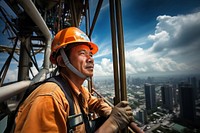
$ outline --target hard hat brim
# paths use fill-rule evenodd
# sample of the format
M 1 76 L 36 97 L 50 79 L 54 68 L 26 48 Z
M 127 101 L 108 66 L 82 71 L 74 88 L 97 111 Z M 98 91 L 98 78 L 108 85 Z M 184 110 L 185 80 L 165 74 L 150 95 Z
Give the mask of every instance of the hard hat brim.
M 93 55 L 97 53 L 98 51 L 98 47 L 95 43 L 91 42 L 82 41 L 78 41 L 80 42 L 89 44 L 91 48 L 91 51 Z M 76 41 L 71 41 L 70 43 L 64 44 L 61 46 L 58 47 L 63 47 L 73 43 L 79 43 Z M 54 64 L 56 64 L 56 59 L 51 56 L 50 57 L 50 61 Z
M 90 48 L 93 55 L 97 53 L 98 49 L 98 47 L 95 43 L 91 42 L 87 35 L 82 31 L 76 27 L 70 27 L 59 31 L 55 36 L 51 46 L 51 54 L 50 61 L 54 64 L 56 64 L 56 60 L 54 56 L 53 55 L 59 51 L 59 49 L 63 47 L 64 48 L 71 44 L 80 43 L 84 43 L 88 44 Z

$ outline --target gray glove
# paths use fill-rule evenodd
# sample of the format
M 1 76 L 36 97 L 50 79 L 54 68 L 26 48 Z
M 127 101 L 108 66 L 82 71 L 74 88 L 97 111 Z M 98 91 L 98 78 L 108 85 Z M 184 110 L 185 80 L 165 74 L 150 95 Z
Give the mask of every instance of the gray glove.
M 133 121 L 133 115 L 132 110 L 127 101 L 122 101 L 116 105 L 113 109 L 109 118 L 113 123 L 114 125 L 118 127 L 119 130 L 120 128 L 120 130 L 126 127 L 129 123 Z

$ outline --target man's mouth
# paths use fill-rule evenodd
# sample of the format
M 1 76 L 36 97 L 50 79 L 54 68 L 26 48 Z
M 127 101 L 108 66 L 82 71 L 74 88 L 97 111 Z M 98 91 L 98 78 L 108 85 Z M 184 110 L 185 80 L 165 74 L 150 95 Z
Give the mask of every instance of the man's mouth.
M 92 66 L 86 66 L 86 69 L 92 69 L 92 71 L 94 67 Z

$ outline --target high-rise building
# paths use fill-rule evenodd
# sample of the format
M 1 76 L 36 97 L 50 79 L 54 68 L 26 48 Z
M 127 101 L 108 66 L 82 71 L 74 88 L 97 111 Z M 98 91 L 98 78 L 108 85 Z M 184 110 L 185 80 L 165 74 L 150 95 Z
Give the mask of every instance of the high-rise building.
M 146 110 L 142 110 L 144 109 L 140 110 L 136 113 L 136 119 L 143 124 L 146 124 L 147 120 L 147 114 Z
M 198 95 L 197 90 L 197 81 L 196 77 L 191 77 L 190 83 L 192 87 L 194 90 L 194 95 L 196 99 Z
M 174 98 L 173 102 L 174 100 L 173 105 L 177 107 L 178 105 L 178 88 L 177 90 L 178 87 L 177 86 L 173 86 L 173 100 Z
M 191 122 L 195 120 L 196 111 L 195 110 L 195 97 L 194 90 L 191 84 L 184 83 L 180 83 L 178 88 L 179 92 L 179 96 L 180 110 L 180 118 L 181 118 L 187 121 L 191 121 Z
M 144 85 L 145 93 L 146 107 L 147 111 L 156 109 L 156 96 L 155 89 L 155 85 L 145 83 L 147 84 Z
M 192 87 L 196 89 L 197 87 L 197 81 L 196 77 L 192 77 L 190 81 L 192 81 L 189 83 L 193 86 Z
M 172 85 L 165 85 L 161 87 L 162 101 L 162 107 L 172 112 L 173 110 L 173 90 Z
M 198 92 L 197 90 L 199 96 L 200 94 L 200 80 L 198 80 L 198 90 L 197 88 Z M 200 97 L 200 96 L 198 97 L 199 99 Z

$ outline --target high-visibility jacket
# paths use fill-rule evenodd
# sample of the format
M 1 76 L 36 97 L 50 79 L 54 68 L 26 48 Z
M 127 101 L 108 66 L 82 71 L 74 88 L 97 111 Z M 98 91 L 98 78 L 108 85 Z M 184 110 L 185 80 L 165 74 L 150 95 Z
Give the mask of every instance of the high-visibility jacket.
M 33 91 L 23 103 L 20 107 L 18 111 L 17 115 L 15 119 L 15 133 L 23 133 L 30 132 L 28 133 L 51 132 L 55 132 L 66 133 L 67 131 L 67 119 L 69 115 L 69 108 L 70 110 L 69 104 L 63 92 L 57 84 L 52 82 L 46 82 Z M 111 107 L 101 99 L 99 99 L 93 96 L 89 93 L 87 89 L 82 86 L 80 90 L 74 85 L 72 81 L 62 74 L 61 74 L 64 79 L 69 81 L 69 83 L 72 89 L 72 95 L 74 99 L 74 109 L 76 114 L 80 114 L 81 112 L 78 101 L 78 98 L 81 99 L 83 107 L 85 113 L 94 112 L 98 113 L 101 116 L 105 116 L 105 117 L 109 115 L 111 111 Z M 82 124 L 80 125 L 75 127 L 74 133 L 75 132 L 80 133 L 84 133 L 85 131 L 85 126 L 86 125 Z

